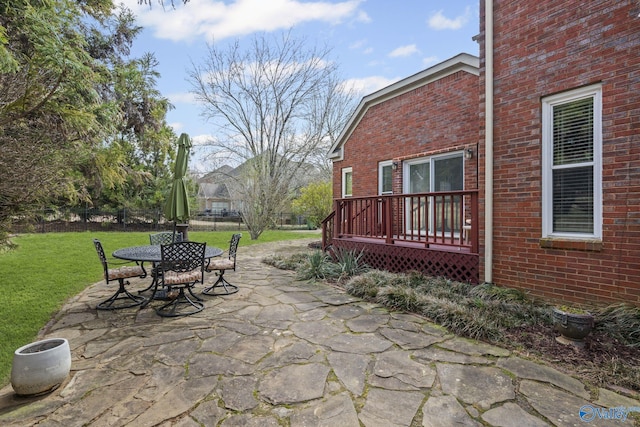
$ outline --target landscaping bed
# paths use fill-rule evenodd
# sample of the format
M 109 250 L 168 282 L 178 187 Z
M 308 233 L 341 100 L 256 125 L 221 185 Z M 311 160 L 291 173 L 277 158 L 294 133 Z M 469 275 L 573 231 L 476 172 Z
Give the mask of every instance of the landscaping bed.
M 547 362 L 556 368 L 580 379 L 592 387 L 606 387 L 636 398 L 640 397 L 640 308 L 624 304 L 591 308 L 595 318 L 595 327 L 581 348 L 556 342 L 558 334 L 553 328 L 552 305 L 530 298 L 522 291 L 485 284 L 474 286 L 445 279 L 425 276 L 418 272 L 399 274 L 370 270 L 359 262 L 359 255 L 351 253 L 338 253 L 333 259 L 319 251 L 310 254 L 298 254 L 291 257 L 273 257 L 263 260 L 268 264 L 282 269 L 295 270 L 300 279 L 326 281 L 341 287 L 351 294 L 396 310 L 417 313 L 461 336 L 480 340 L 509 349 L 521 357 Z

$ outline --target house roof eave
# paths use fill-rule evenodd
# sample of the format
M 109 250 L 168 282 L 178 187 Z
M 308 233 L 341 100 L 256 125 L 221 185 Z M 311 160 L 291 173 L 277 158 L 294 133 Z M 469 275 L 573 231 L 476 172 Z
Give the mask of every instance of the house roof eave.
M 461 53 L 449 59 L 370 94 L 363 97 L 356 109 L 340 134 L 338 138 L 327 154 L 328 158 L 333 161 L 339 161 L 343 159 L 343 146 L 369 108 L 390 99 L 460 71 L 464 71 L 479 76 L 479 57 L 465 53 Z

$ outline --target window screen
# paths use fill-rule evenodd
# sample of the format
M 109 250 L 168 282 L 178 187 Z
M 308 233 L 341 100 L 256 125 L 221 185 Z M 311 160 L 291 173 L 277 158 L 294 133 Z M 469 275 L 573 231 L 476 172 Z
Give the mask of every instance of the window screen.
M 558 105 L 553 106 L 553 162 L 552 183 L 553 193 L 552 199 L 553 211 L 553 232 L 567 232 L 594 233 L 594 171 L 593 167 L 594 153 L 594 99 L 590 97 Z
M 381 168 L 380 178 L 381 180 L 381 187 L 380 189 L 382 194 L 392 193 L 392 165 L 382 165 Z
M 343 171 L 343 196 L 352 196 L 352 173 L 351 169 L 348 169 Z

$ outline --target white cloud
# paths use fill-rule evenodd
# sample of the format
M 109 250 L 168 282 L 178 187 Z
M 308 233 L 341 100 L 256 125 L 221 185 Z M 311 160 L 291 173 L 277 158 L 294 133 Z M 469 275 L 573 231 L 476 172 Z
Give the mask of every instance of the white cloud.
M 351 17 L 363 22 L 368 22 L 369 17 L 357 9 L 363 0 L 347 0 L 337 3 L 331 3 L 326 1 L 304 2 L 297 0 L 238 0 L 231 2 L 204 0 L 192 0 L 185 5 L 179 5 L 175 9 L 138 5 L 138 0 L 123 0 L 126 6 L 135 12 L 141 25 L 153 29 L 154 37 L 176 41 L 193 39 L 199 36 L 217 40 L 264 31 L 271 31 L 290 28 L 298 24 L 311 21 L 321 21 L 337 24 Z
M 172 104 L 198 104 L 198 103 L 194 94 L 189 92 L 181 92 L 177 93 L 173 93 L 166 96 Z
M 202 134 L 200 135 L 196 135 L 191 138 L 193 146 L 203 146 L 210 145 L 215 139 L 214 135 L 208 134 Z
M 471 8 L 467 7 L 464 14 L 456 17 L 452 19 L 445 17 L 442 10 L 435 12 L 427 21 L 428 26 L 432 29 L 437 30 L 456 30 L 462 28 L 469 20 L 471 16 Z
M 176 134 L 180 132 L 184 127 L 184 124 L 180 122 L 174 122 L 168 124 L 174 131 Z
M 372 20 L 368 15 L 367 13 L 363 11 L 359 11 L 357 16 L 356 21 L 364 23 L 368 23 L 372 22 Z
M 412 45 L 401 46 L 395 49 L 391 52 L 390 52 L 388 56 L 391 57 L 406 57 L 420 52 L 415 44 L 410 44 Z
M 359 94 L 365 96 L 372 93 L 377 91 L 398 81 L 398 78 L 392 79 L 380 76 L 369 76 L 371 77 L 349 79 L 344 82 L 344 86 L 351 88 Z

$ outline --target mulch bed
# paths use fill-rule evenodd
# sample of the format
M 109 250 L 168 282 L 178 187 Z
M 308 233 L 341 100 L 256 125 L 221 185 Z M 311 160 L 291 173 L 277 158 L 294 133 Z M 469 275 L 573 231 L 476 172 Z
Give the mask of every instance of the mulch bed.
M 584 348 L 558 343 L 555 338 L 559 334 L 550 327 L 542 325 L 536 325 L 510 330 L 506 334 L 506 341 L 512 343 L 508 346 L 516 352 L 528 357 L 538 358 L 552 364 L 555 368 L 582 379 L 593 386 L 610 388 L 636 398 L 640 397 L 640 348 L 630 347 L 596 329 L 585 339 Z

